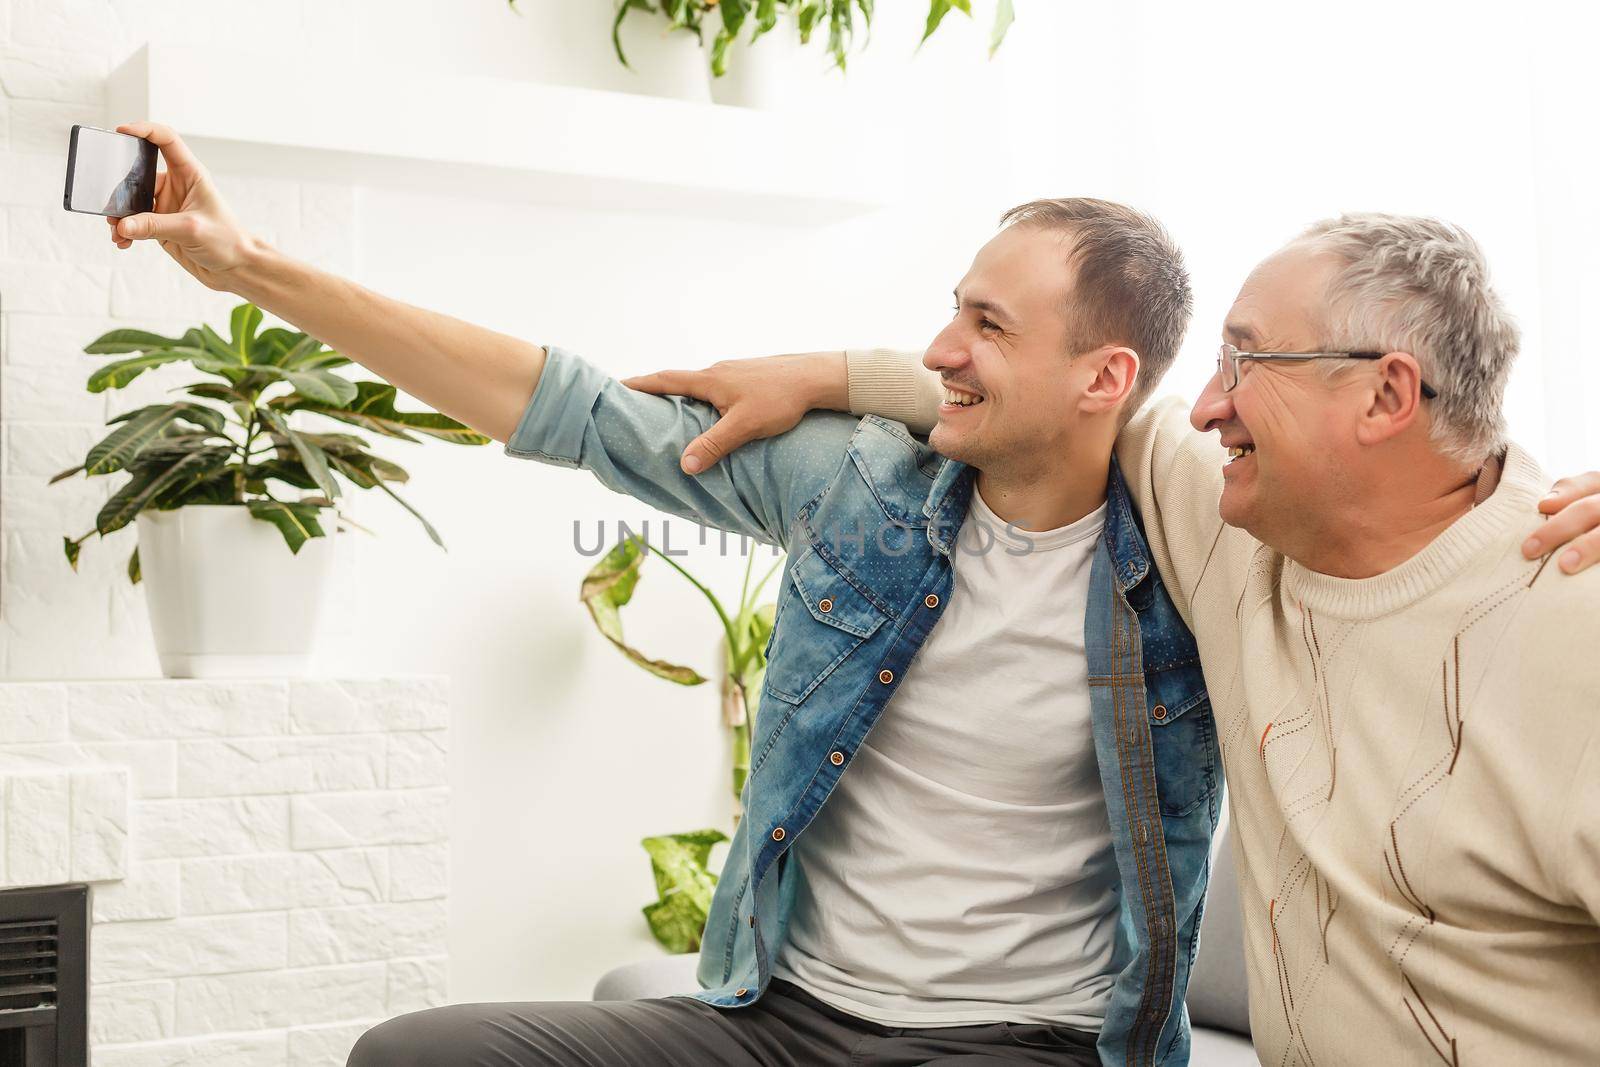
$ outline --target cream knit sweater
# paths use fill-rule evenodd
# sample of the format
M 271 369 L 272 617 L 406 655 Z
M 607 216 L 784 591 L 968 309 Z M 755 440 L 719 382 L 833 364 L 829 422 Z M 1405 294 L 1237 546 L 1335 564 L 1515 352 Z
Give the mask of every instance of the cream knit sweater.
M 1117 458 L 1139 507 L 1156 564 L 1199 642 L 1225 764 L 1241 890 L 1253 1041 L 1265 1065 L 1600 1065 L 1600 569 L 1569 577 L 1545 560 L 1524 561 L 1518 546 L 1540 521 L 1535 505 L 1549 482 L 1526 452 L 1512 444 L 1494 492 L 1411 559 L 1379 577 L 1353 581 L 1310 572 L 1217 518 L 1224 453 L 1214 435 L 1193 432 L 1183 403 L 1169 398 L 1142 411 L 1118 439 Z M 926 431 L 936 420 L 936 379 L 911 358 L 882 350 L 849 353 L 851 403 Z

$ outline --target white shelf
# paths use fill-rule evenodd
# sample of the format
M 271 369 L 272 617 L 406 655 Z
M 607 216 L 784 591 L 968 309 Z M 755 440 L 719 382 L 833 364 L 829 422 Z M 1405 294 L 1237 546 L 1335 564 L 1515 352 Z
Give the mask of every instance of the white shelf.
M 484 77 L 428 77 L 321 62 L 301 68 L 220 50 L 146 44 L 114 71 L 107 90 L 113 124 L 148 119 L 172 126 L 211 169 L 599 209 L 737 219 L 802 226 L 837 221 L 887 205 L 893 184 L 878 146 L 825 114 L 781 114 L 637 95 Z

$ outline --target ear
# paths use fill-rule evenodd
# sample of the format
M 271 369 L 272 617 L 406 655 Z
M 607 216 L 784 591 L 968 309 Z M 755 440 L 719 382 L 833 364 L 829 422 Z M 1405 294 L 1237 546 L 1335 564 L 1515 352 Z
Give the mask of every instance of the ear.
M 1132 349 L 1120 346 L 1107 346 L 1080 357 L 1095 372 L 1087 383 L 1079 402 L 1079 410 L 1087 414 L 1096 415 L 1114 412 L 1124 403 L 1134 390 L 1139 370 L 1139 357 Z
M 1376 445 L 1402 434 L 1422 418 L 1421 393 L 1422 376 L 1419 364 L 1412 354 L 1404 352 L 1390 352 L 1377 362 L 1378 376 L 1367 407 L 1357 422 L 1357 440 L 1364 445 Z

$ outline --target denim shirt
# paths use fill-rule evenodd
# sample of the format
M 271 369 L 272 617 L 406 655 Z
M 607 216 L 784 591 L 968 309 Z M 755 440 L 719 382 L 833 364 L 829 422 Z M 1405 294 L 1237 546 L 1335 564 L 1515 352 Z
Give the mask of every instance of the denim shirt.
M 589 470 L 607 486 L 666 512 L 787 549 L 768 666 L 753 735 L 744 809 L 713 899 L 699 958 L 700 1001 L 729 1010 L 754 1004 L 767 987 L 801 874 L 788 857 L 858 750 L 946 606 L 953 582 L 951 554 L 974 487 L 974 470 L 941 456 L 895 421 L 815 412 L 789 433 L 747 445 L 697 477 L 680 472 L 681 448 L 716 421 L 715 409 L 699 401 L 633 392 L 573 354 L 551 346 L 541 380 L 503 451 L 510 456 Z M 1115 460 L 1110 467 L 1106 526 L 1093 558 L 1085 630 L 1094 739 L 1120 881 L 1113 990 L 1098 1043 L 1103 1063 L 1118 1065 L 1183 1064 L 1189 1060 L 1189 1027 L 1184 995 L 1197 944 L 1221 788 L 1216 733 L 1193 636 L 1182 623 L 1154 567 Z

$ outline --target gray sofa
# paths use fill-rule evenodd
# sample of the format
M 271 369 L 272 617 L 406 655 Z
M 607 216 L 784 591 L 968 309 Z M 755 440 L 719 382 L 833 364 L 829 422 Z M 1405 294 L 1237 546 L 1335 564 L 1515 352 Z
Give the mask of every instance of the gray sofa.
M 1226 831 L 1219 838 L 1205 913 L 1201 925 L 1201 943 L 1187 998 L 1193 1029 L 1193 1067 L 1250 1067 L 1258 1063 L 1248 1037 L 1248 1012 L 1237 886 L 1232 860 L 1232 846 Z M 615 1000 L 665 996 L 698 990 L 695 974 L 695 955 L 662 956 L 619 967 L 603 976 L 594 989 L 593 1000 Z

